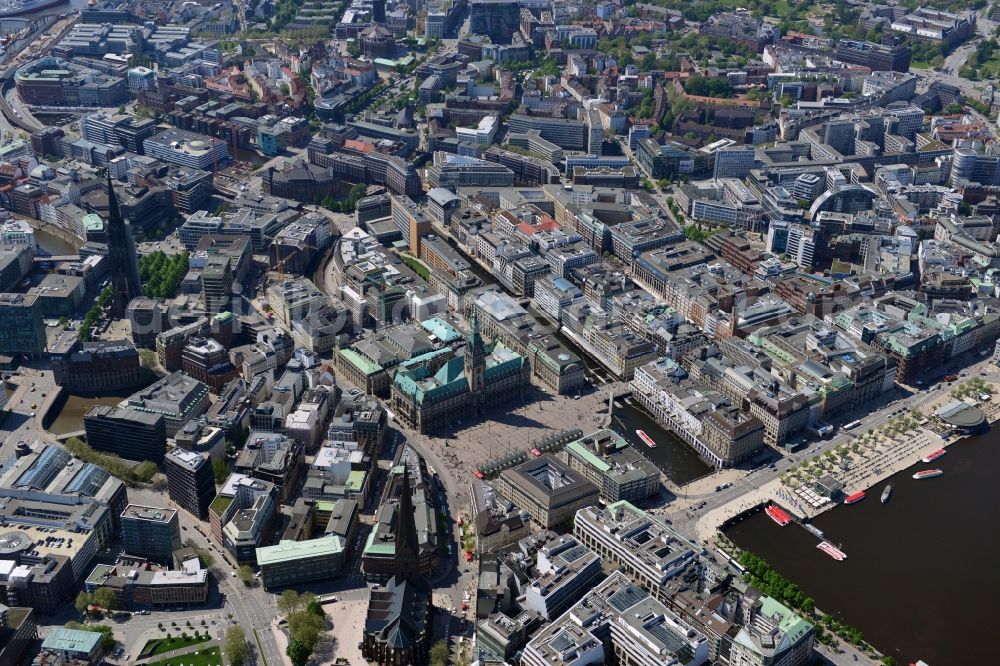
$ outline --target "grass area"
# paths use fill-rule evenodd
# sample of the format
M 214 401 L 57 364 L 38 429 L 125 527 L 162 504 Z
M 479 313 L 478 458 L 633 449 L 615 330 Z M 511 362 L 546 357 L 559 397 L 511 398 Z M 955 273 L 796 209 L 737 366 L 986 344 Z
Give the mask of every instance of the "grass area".
M 978 67 L 980 75 L 980 78 L 992 78 L 998 76 L 1000 73 L 1000 53 L 998 55 L 986 61 Z M 974 58 L 970 58 L 970 61 L 974 62 Z
M 773 6 L 775 15 L 780 18 L 783 18 L 787 16 L 789 12 L 789 5 L 788 0 L 777 0 Z
M 220 495 L 210 504 L 210 509 L 218 515 L 221 516 L 232 502 L 233 498 L 229 496 L 224 496 Z
M 910 64 L 911 68 L 924 69 L 930 69 L 931 67 L 930 61 L 924 61 L 913 59 Z
M 197 638 L 190 636 L 186 638 L 180 636 L 168 638 L 154 639 L 147 642 L 142 651 L 141 654 L 149 656 L 154 656 L 176 650 L 190 647 L 210 640 L 208 634 Z
M 147 666 L 190 666 L 223 666 L 224 662 L 219 647 L 213 647 L 196 654 L 194 652 L 179 656 L 173 657 L 150 664 Z
M 401 255 L 401 258 L 404 263 L 420 277 L 425 280 L 429 279 L 430 272 L 428 268 L 415 258 L 407 255 Z

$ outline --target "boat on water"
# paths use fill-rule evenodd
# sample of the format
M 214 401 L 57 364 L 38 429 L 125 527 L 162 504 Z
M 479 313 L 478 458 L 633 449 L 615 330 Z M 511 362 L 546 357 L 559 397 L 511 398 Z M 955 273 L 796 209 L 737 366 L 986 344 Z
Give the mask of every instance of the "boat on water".
M 932 469 L 928 470 L 924 470 L 913 474 L 912 478 L 919 480 L 931 478 L 939 476 L 943 474 L 943 471 L 939 469 Z
M 892 491 L 892 487 L 891 484 L 886 486 L 881 495 L 881 503 L 886 503 L 889 499 L 891 495 Z
M 866 497 L 865 491 L 860 491 L 846 497 L 843 504 L 852 504 L 856 503 L 860 501 Z
M 650 448 L 656 448 L 656 442 L 647 434 L 641 429 L 636 429 L 636 435 Z
M 783 527 L 793 521 L 790 515 L 778 506 L 772 504 L 765 508 L 765 512 L 774 522 Z
M 929 454 L 921 459 L 923 463 L 930 463 L 938 459 L 944 455 L 947 451 L 943 447 Z
M 847 559 L 847 554 L 832 544 L 826 541 L 817 544 L 817 548 L 824 552 L 832 558 L 838 561 L 842 561 Z
M 0 0 L 0 18 L 16 16 L 29 13 L 60 4 L 67 0 Z
M 803 527 L 821 539 L 825 538 L 824 537 L 824 533 L 813 525 L 807 523 L 803 523 Z

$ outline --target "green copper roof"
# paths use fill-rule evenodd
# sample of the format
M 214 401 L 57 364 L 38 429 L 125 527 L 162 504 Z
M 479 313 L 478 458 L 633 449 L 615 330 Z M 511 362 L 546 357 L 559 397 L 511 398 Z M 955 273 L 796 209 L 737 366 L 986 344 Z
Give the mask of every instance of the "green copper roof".
M 337 352 L 350 363 L 359 369 L 364 375 L 372 375 L 382 371 L 382 366 L 370 361 L 357 352 L 352 349 L 341 349 Z

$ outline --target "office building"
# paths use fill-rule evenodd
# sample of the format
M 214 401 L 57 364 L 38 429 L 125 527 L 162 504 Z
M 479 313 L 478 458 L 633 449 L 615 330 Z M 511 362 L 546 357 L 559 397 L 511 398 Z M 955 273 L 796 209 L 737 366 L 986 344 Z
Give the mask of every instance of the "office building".
M 188 376 L 207 385 L 212 391 L 217 393 L 230 381 L 239 375 L 239 370 L 231 362 L 228 349 L 213 338 L 205 338 L 197 337 L 191 339 L 182 351 L 181 369 Z
M 325 307 L 329 306 L 330 302 L 326 295 L 318 289 L 310 279 L 306 278 L 281 280 L 268 285 L 268 301 L 276 315 L 278 320 L 286 326 L 291 327 L 292 323 L 306 318 L 317 313 Z
M 194 548 L 182 548 L 175 551 L 171 569 L 149 562 L 139 567 L 123 558 L 114 564 L 97 564 L 84 582 L 85 590 L 92 593 L 101 588 L 107 588 L 114 592 L 121 608 L 130 610 L 143 609 L 177 610 L 177 607 L 203 606 L 207 602 L 209 588 L 208 571 L 202 565 Z
M 522 113 L 513 113 L 508 123 L 508 129 L 510 133 L 519 134 L 525 134 L 534 130 L 538 132 L 541 138 L 563 149 L 581 151 L 586 150 L 589 137 L 589 132 L 587 124 L 581 121 L 545 116 L 535 116 Z
M 277 494 L 273 484 L 241 474 L 231 474 L 208 509 L 212 536 L 228 550 L 239 563 L 253 563 L 256 559 L 256 549 L 265 544 L 277 509 Z
M 483 159 L 436 151 L 434 155 L 434 163 L 428 170 L 428 181 L 432 187 L 456 189 L 460 187 L 474 186 L 487 187 L 511 187 L 514 183 L 514 172 L 502 164 Z
M 104 73 L 77 63 L 53 57 L 43 57 L 26 63 L 16 70 L 13 76 L 19 98 L 28 104 L 46 106 L 89 107 L 115 107 L 129 100 L 129 91 L 124 77 Z
M 264 587 L 268 590 L 331 579 L 339 575 L 344 561 L 345 542 L 342 536 L 331 535 L 299 541 L 283 541 L 277 545 L 258 548 L 256 556 Z
M 420 248 L 421 238 L 431 232 L 431 221 L 410 197 L 405 195 L 398 196 L 394 195 L 391 199 L 392 220 L 412 254 L 416 256 L 420 256 Z
M 81 342 L 77 333 L 72 331 L 64 331 L 53 343 L 49 349 L 52 360 L 52 367 L 55 383 L 72 393 L 96 394 L 117 392 L 134 388 L 142 383 L 145 377 L 141 367 L 138 351 L 126 340 L 117 340 Z
M 177 511 L 172 509 L 129 504 L 121 515 L 122 537 L 125 553 L 169 565 L 173 560 L 173 552 L 181 547 L 180 527 Z
M 122 402 L 122 406 L 130 411 L 141 413 L 159 415 L 163 416 L 167 437 L 173 437 L 187 421 L 199 417 L 207 411 L 209 404 L 209 390 L 207 385 L 181 372 L 177 371 L 160 379 L 148 387 L 132 395 Z
M 196 452 L 176 447 L 165 455 L 163 469 L 167 478 L 169 498 L 177 505 L 203 521 L 208 516 L 208 508 L 215 496 L 215 486 L 211 458 Z
M 199 169 L 203 171 L 213 172 L 228 164 L 230 157 L 227 143 L 212 137 L 174 128 L 169 128 L 143 140 L 144 154 L 168 163 Z
M 602 429 L 567 444 L 566 448 L 570 468 L 580 473 L 600 490 L 601 499 L 608 503 L 624 500 L 639 502 L 660 491 L 660 472 L 657 467 L 627 443 L 625 439 L 612 430 Z
M 150 118 L 141 119 L 131 115 L 119 114 L 112 115 L 102 111 L 85 115 L 80 118 L 80 130 L 84 139 L 95 143 L 116 146 L 120 146 L 130 152 L 139 154 L 143 153 L 143 141 L 157 132 L 157 122 Z
M 501 472 L 496 484 L 497 492 L 515 505 L 527 511 L 534 521 L 547 530 L 569 522 L 580 508 L 596 503 L 599 495 L 598 488 L 552 455 L 544 455 Z
M 525 591 L 523 607 L 536 612 L 546 620 L 552 621 L 583 596 L 602 575 L 601 558 L 571 536 L 559 536 L 548 542 L 537 551 L 536 569 L 539 575 L 529 583 Z
M 105 406 L 93 406 L 84 416 L 84 427 L 88 443 L 94 450 L 112 453 L 131 460 L 150 460 L 158 463 L 162 461 L 165 454 L 167 434 L 165 420 L 162 414 L 142 412 Z
M 714 152 L 715 161 L 713 175 L 714 179 L 727 178 L 743 179 L 748 176 L 755 163 L 755 150 L 753 146 L 731 146 L 722 148 Z
M 874 71 L 885 71 L 908 72 L 910 67 L 912 52 L 910 47 L 904 43 L 893 46 L 888 46 L 866 42 L 842 39 L 838 43 L 834 57 L 842 62 L 870 67 Z
M 575 514 L 573 533 L 579 542 L 599 555 L 607 568 L 623 570 L 635 584 L 664 603 L 670 603 L 667 582 L 697 564 L 699 548 L 682 538 L 661 520 L 624 500 L 604 507 L 594 505 L 582 508 Z
M 535 635 L 525 648 L 521 661 L 522 666 L 551 666 L 555 664 L 594 664 L 615 663 L 648 666 L 698 666 L 709 663 L 709 639 L 694 625 L 631 583 L 623 572 L 615 571 L 586 595 L 581 601 Z
M 470 4 L 470 19 L 471 33 L 489 36 L 493 42 L 502 44 L 511 42 L 512 35 L 520 30 L 520 6 L 517 1 L 507 0 L 473 0 Z
M 17 664 L 22 663 L 29 651 L 36 643 L 38 635 L 34 609 L 30 607 L 10 607 L 0 603 L 0 664 Z
M 40 301 L 35 294 L 0 293 L 0 321 L 5 322 L 0 328 L 0 353 L 36 355 L 40 354 L 45 350 L 46 344 L 45 328 Z

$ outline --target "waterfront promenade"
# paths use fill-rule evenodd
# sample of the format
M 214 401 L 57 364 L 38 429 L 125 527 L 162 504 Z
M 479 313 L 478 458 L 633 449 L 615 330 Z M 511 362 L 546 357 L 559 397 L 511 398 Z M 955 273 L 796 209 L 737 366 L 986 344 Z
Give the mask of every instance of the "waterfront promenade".
M 710 509 L 695 522 L 693 537 L 709 542 L 724 523 L 729 520 L 764 503 L 776 502 L 801 519 L 811 519 L 838 504 L 829 501 L 812 504 L 806 499 L 816 495 L 807 491 L 818 477 L 829 476 L 843 484 L 843 492 L 847 494 L 869 489 L 888 478 L 920 462 L 922 458 L 941 448 L 945 448 L 964 438 L 962 434 L 946 438 L 937 433 L 931 418 L 921 417 L 919 426 L 893 433 L 887 426 L 891 414 L 883 414 L 882 423 L 839 442 L 822 457 L 817 455 L 815 461 L 807 461 L 776 478 L 749 489 L 731 501 Z M 952 399 L 949 392 L 939 391 L 926 394 L 913 408 L 924 414 L 933 414 L 936 409 Z M 992 382 L 994 398 L 979 404 L 990 424 L 1000 420 L 1000 406 L 997 383 Z M 836 463 L 835 450 L 848 450 Z M 805 469 L 815 470 L 806 474 Z

